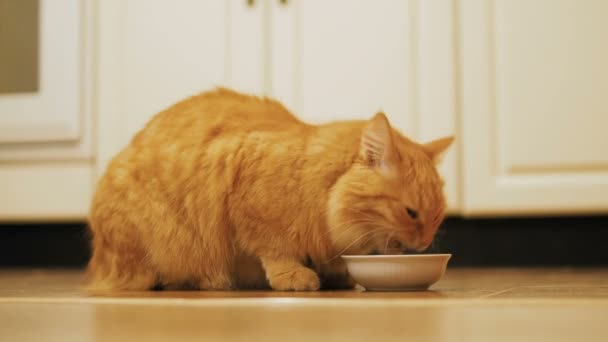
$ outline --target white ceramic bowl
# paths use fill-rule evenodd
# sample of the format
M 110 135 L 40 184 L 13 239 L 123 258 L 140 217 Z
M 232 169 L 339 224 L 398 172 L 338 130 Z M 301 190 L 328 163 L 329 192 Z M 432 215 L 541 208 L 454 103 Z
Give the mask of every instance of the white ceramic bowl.
M 425 290 L 435 283 L 441 278 L 445 271 L 451 254 L 419 254 L 415 255 L 365 255 L 341 256 L 346 264 L 350 274 L 356 282 L 367 290 L 372 291 L 402 291 Z

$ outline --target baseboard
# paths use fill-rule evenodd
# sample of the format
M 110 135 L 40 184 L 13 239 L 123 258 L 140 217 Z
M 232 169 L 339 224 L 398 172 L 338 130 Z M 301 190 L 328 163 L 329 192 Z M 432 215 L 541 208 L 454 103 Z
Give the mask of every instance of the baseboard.
M 476 266 L 524 267 L 539 266 L 564 266 L 603 267 L 608 266 L 608 249 L 605 244 L 608 239 L 608 216 L 586 217 L 534 218 L 500 219 L 465 219 L 452 216 L 445 221 L 430 252 L 453 253 L 449 267 Z M 7 267 L 84 267 L 90 254 L 88 234 L 85 223 L 76 223 L 54 224 L 23 224 L 0 225 L 0 266 Z
M 89 241 L 89 234 L 85 223 L 60 223 L 40 224 L 6 224 L 0 225 L 0 266 L 9 267 L 83 267 L 88 260 L 90 254 Z

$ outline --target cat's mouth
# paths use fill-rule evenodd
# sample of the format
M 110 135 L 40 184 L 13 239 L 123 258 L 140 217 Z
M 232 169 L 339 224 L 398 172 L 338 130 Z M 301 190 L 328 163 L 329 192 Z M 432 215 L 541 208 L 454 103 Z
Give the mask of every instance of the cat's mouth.
M 357 246 L 351 246 L 354 248 L 347 249 L 342 253 L 357 255 L 392 255 L 415 254 L 419 254 L 413 248 L 409 247 L 409 244 L 402 239 L 408 238 L 404 236 L 398 237 L 393 234 L 389 234 L 382 236 L 378 236 L 374 239 L 372 239 L 361 245 Z
M 367 254 L 371 255 L 390 255 L 407 254 L 408 249 L 399 241 L 395 239 L 391 239 L 383 248 L 376 248 L 372 250 Z
M 369 255 L 389 255 L 420 254 L 425 254 L 425 251 L 417 250 L 418 249 L 409 248 L 403 243 L 395 239 L 391 239 L 386 245 L 381 248 L 380 247 L 374 248 L 367 253 Z

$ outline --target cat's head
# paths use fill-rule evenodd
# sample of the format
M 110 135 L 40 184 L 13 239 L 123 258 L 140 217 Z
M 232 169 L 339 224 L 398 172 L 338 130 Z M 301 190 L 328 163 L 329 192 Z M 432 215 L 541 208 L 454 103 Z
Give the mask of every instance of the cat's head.
M 380 112 L 365 125 L 360 138 L 359 154 L 355 163 L 338 181 L 332 189 L 328 206 L 328 220 L 331 239 L 338 252 L 342 254 L 367 254 L 375 252 L 382 254 L 391 254 L 408 249 L 422 251 L 430 245 L 439 226 L 443 219 L 446 205 L 443 190 L 443 183 L 437 171 L 436 166 L 441 155 L 452 143 L 453 137 L 440 139 L 424 144 L 418 144 L 404 137 L 391 127 L 385 115 Z

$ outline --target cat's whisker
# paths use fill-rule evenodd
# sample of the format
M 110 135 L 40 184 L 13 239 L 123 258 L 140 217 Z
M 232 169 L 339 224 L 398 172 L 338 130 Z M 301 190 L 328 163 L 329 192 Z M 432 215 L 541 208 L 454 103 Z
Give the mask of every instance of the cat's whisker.
M 378 232 L 375 234 L 373 234 L 366 239 L 362 244 L 363 245 L 367 244 L 370 240 L 376 237 L 376 235 L 377 234 L 381 232 Z
M 352 229 L 357 228 L 363 226 L 363 224 L 368 224 L 377 228 L 385 228 L 389 230 L 398 231 L 395 227 L 380 223 L 379 222 L 375 220 L 375 221 L 360 219 L 361 220 L 356 220 L 348 221 L 349 225 L 355 222 L 359 223 L 347 228 L 343 231 L 338 234 L 337 237 L 341 236 L 346 233 L 351 231 Z M 334 227 L 333 227 L 325 234 L 328 234 L 340 226 L 344 226 L 347 222 L 346 222 Z
M 353 220 L 342 223 L 336 227 L 332 227 L 326 234 L 330 233 L 334 230 L 345 225 L 346 224 L 359 223 L 347 228 L 336 236 L 339 237 L 351 231 L 356 228 L 361 227 L 363 222 L 363 224 L 367 223 L 378 228 L 383 228 L 392 231 L 391 234 L 396 234 L 397 230 L 394 226 L 390 226 L 382 223 L 377 220 L 357 219 L 358 220 Z M 356 209 L 349 208 L 354 211 L 356 211 Z
M 388 225 L 381 223 L 376 222 L 375 225 L 375 226 L 385 228 L 396 232 L 399 230 L 393 226 Z
M 360 244 L 365 245 L 370 240 L 374 238 L 379 234 L 383 233 L 383 231 L 378 231 L 380 232 L 377 232 L 371 236 L 366 240 L 362 243 Z M 389 234 L 394 234 L 394 232 L 393 232 Z M 387 252 L 383 253 L 386 254 L 386 253 Z M 389 235 L 388 233 L 387 236 Z
M 339 239 L 343 236 L 348 233 L 350 233 L 359 228 L 363 228 L 364 230 L 364 224 L 360 223 L 358 224 L 353 224 L 337 234 L 338 235 L 334 236 L 334 239 Z
M 353 235 L 355 236 L 365 234 L 367 234 L 368 230 L 365 225 L 361 224 L 356 224 L 354 225 L 349 227 L 333 237 L 333 240 L 340 241 L 338 240 L 343 240 L 349 236 L 349 235 Z
M 361 214 L 366 216 L 370 218 L 371 221 L 369 222 L 371 223 L 375 226 L 378 226 L 387 228 L 397 230 L 394 226 L 390 226 L 382 223 L 380 220 L 372 218 L 370 215 L 354 208 L 347 207 L 344 209 L 347 209 Z
M 356 220 L 352 220 L 344 222 L 343 222 L 327 230 L 326 234 L 328 234 L 335 230 L 345 226 L 346 225 L 354 223 L 368 223 L 372 224 L 375 222 L 365 219 L 354 219 Z
M 388 235 L 387 236 L 386 241 L 383 254 L 386 254 L 388 250 L 388 247 L 390 240 L 395 233 L 396 232 L 392 232 Z
M 337 253 L 332 257 L 323 262 L 324 264 L 332 261 L 341 255 L 347 250 L 362 239 L 375 233 L 380 229 L 375 229 L 377 230 L 370 231 L 364 234 L 363 234 L 356 239 L 350 243 L 344 248 Z
M 374 230 L 382 230 L 385 232 L 390 233 L 391 238 L 393 236 L 397 233 L 397 230 L 394 228 L 389 226 L 383 225 L 378 226 L 376 223 L 376 229 Z M 338 237 L 351 230 L 351 227 L 349 227 L 349 228 L 345 230 L 338 235 Z M 356 225 L 355 228 L 358 227 L 362 226 L 360 225 Z
M 329 259 L 323 262 L 324 263 L 328 263 L 332 261 L 343 253 L 351 247 L 362 239 L 371 235 L 372 235 L 381 231 L 386 231 L 386 228 L 381 227 L 372 230 L 363 234 L 356 239 L 350 243 L 344 248 L 337 253 L 336 255 Z M 369 239 L 365 241 L 369 241 Z
M 391 234 L 395 234 L 397 231 L 397 229 L 391 226 L 386 225 L 382 224 L 378 224 L 378 222 L 372 221 L 362 221 L 358 224 L 355 224 L 352 226 L 345 229 L 336 236 L 336 238 L 338 238 L 351 231 L 356 228 L 362 227 L 364 223 L 368 223 L 376 228 L 382 228 L 391 231 Z
M 339 225 L 332 227 L 326 232 L 326 235 L 330 233 L 335 230 L 340 228 L 347 224 L 351 224 L 356 222 L 359 223 L 368 223 L 375 226 L 379 226 L 377 220 L 373 219 L 370 215 L 366 213 L 356 209 L 348 207 L 344 208 L 347 209 L 363 215 L 363 218 L 348 221 L 340 223 Z M 346 230 L 340 233 L 340 235 L 345 234 Z
M 348 207 L 343 208 L 360 214 L 367 218 L 372 219 L 373 219 L 373 215 L 372 217 L 369 213 L 366 213 L 360 210 L 354 208 Z

